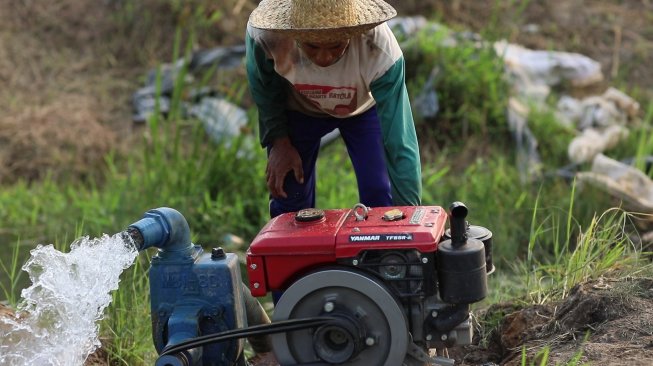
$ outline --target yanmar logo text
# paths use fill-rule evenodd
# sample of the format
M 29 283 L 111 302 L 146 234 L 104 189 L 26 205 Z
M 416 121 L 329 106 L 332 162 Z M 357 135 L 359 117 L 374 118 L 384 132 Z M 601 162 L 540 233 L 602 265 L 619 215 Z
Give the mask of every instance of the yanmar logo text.
M 349 235 L 349 242 L 386 242 L 409 241 L 413 240 L 412 234 L 406 233 L 399 233 L 397 234 L 378 234 L 356 235 Z

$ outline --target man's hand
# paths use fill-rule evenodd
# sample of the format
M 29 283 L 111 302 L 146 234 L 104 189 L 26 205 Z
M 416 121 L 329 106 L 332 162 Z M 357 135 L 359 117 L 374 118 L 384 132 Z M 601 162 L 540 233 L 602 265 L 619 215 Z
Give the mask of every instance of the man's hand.
M 266 172 L 267 185 L 270 192 L 273 197 L 278 197 L 287 198 L 287 195 L 283 188 L 284 180 L 287 174 L 292 170 L 297 181 L 302 185 L 304 181 L 304 176 L 301 159 L 297 151 L 290 141 L 289 137 L 284 137 L 275 140 L 269 154 Z

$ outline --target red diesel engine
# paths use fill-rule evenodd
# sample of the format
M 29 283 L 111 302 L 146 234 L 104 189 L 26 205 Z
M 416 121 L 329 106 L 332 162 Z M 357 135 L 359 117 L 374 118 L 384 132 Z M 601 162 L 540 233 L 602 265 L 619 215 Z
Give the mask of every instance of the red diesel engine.
M 275 217 L 263 228 L 251 244 L 247 257 L 250 290 L 254 296 L 264 296 L 270 291 L 282 294 L 275 306 L 273 321 L 327 316 L 335 320 L 315 329 L 304 329 L 271 335 L 273 351 L 280 365 L 314 364 L 379 365 L 395 366 L 402 365 L 453 364 L 453 360 L 441 356 L 431 357 L 429 349 L 444 350 L 451 346 L 470 344 L 472 336 L 470 305 L 485 298 L 487 294 L 487 275 L 493 268 L 491 261 L 491 232 L 483 227 L 469 225 L 466 220 L 467 208 L 457 201 L 450 207 L 450 215 L 440 206 L 417 206 L 370 208 L 358 204 L 352 209 L 336 209 L 330 210 L 308 209 Z M 445 229 L 449 218 L 450 229 Z

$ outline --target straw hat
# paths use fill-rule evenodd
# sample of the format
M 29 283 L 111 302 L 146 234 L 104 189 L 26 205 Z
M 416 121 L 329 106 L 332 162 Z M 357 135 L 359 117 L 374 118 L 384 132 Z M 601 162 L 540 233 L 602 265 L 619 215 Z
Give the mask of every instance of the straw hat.
M 258 6 L 251 14 L 249 20 L 251 27 L 286 33 L 299 40 L 304 41 L 322 42 L 349 38 L 362 33 L 396 16 L 396 10 L 389 4 L 381 0 L 262 0 Z

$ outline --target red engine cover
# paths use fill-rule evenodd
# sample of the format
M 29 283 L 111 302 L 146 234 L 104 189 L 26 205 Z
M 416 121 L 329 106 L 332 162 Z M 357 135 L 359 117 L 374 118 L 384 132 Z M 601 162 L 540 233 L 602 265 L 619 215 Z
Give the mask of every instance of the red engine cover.
M 400 206 L 369 209 L 365 219 L 359 220 L 364 214 L 363 210 L 343 209 L 323 210 L 323 217 L 315 216 L 312 221 L 299 221 L 294 213 L 283 214 L 273 219 L 264 226 L 252 243 L 247 253 L 248 271 L 251 292 L 255 296 L 263 296 L 270 290 L 281 290 L 286 288 L 294 279 L 312 269 L 334 263 L 339 259 L 356 257 L 365 250 L 415 249 L 423 253 L 437 251 L 437 244 L 444 233 L 447 216 L 446 210 L 438 206 Z

